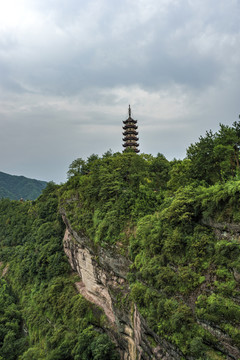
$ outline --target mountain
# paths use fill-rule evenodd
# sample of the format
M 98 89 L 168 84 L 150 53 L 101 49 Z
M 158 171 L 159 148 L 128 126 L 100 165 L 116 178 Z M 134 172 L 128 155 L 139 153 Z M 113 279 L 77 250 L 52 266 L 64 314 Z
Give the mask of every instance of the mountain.
M 239 152 L 236 144 L 240 143 L 240 125 L 233 128 L 222 126 L 217 134 L 210 133 L 188 148 L 186 159 L 169 161 L 162 155 L 139 154 L 129 151 L 113 154 L 109 152 L 99 158 L 96 154 L 85 161 L 79 158 L 70 165 L 69 178 L 65 184 L 57 185 L 50 182 L 36 201 L 11 201 L 7 198 L 0 201 L 0 359 L 16 360 L 240 360 L 240 209 L 239 205 L 240 185 Z
M 12 200 L 18 200 L 22 198 L 25 200 L 33 200 L 37 198 L 41 194 L 42 190 L 47 186 L 47 182 L 29 178 L 22 176 L 11 175 L 0 171 L 0 198 L 8 198 Z

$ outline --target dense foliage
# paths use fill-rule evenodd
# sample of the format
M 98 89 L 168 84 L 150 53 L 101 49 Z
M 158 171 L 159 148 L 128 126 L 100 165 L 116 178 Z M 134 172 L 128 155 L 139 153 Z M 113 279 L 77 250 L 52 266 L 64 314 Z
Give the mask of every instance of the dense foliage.
M 239 173 L 239 156 L 240 134 L 240 122 L 234 122 L 232 127 L 220 124 L 220 130 L 214 134 L 212 131 L 206 132 L 205 137 L 200 137 L 198 142 L 190 146 L 187 150 L 187 155 L 191 162 L 189 170 L 189 174 L 191 178 L 201 180 L 209 184 L 214 184 L 218 181 L 225 181 Z
M 0 359 L 9 360 L 55 360 L 84 360 L 93 359 L 118 360 L 113 344 L 102 330 L 105 320 L 101 311 L 90 304 L 76 291 L 74 283 L 79 280 L 71 272 L 62 248 L 63 226 L 58 210 L 58 187 L 50 183 L 36 202 L 27 201 L 25 202 L 5 200 L 0 200 L 0 255 L 2 275 L 0 282 Z
M 240 139 L 240 123 L 234 123 L 232 127 L 221 125 L 217 133 L 208 132 L 187 149 L 187 159 L 168 161 L 161 153 L 156 156 L 142 154 L 138 155 L 130 151 L 114 154 L 107 152 L 101 158 L 94 154 L 85 161 L 79 157 L 70 165 L 67 184 L 59 186 L 50 183 L 38 200 L 34 202 L 12 202 L 5 200 L 0 201 L 0 259 L 3 271 L 9 263 L 8 271 L 1 280 L 0 303 L 7 299 L 0 325 L 0 357 L 10 359 L 19 356 L 19 360 L 38 359 L 117 359 L 113 344 L 102 330 L 105 319 L 101 312 L 84 300 L 74 289 L 75 278 L 71 273 L 62 249 L 63 226 L 58 213 L 63 207 L 74 230 L 87 236 L 95 248 L 113 246 L 132 261 L 128 276 L 130 291 L 127 301 L 134 301 L 152 329 L 180 350 L 184 357 L 195 359 L 227 359 L 232 350 L 240 348 L 240 298 L 239 293 L 240 261 L 240 213 L 239 202 L 240 188 L 238 147 Z M 13 351 L 9 346 L 10 341 L 16 344 Z
M 240 144 L 239 123 L 234 123 L 233 127 L 221 125 L 218 133 L 207 132 L 205 137 L 200 137 L 199 141 L 188 148 L 186 159 L 169 162 L 163 155 L 159 154 L 155 157 L 144 154 L 137 155 L 132 152 L 112 154 L 108 152 L 100 159 L 95 154 L 86 161 L 77 158 L 69 167 L 69 180 L 60 190 L 61 204 L 67 211 L 69 217 L 76 230 L 85 233 L 94 243 L 103 246 L 120 242 L 124 245 L 125 253 L 133 262 L 128 276 L 131 284 L 131 296 L 153 330 L 177 346 L 183 354 L 198 359 L 224 359 L 228 352 L 220 340 L 222 336 L 228 338 L 230 346 L 240 348 L 239 312 L 240 245 L 237 235 L 217 237 L 209 223 L 222 224 L 222 229 L 227 229 L 227 224 L 239 223 L 240 219 L 239 196 L 240 192 L 238 143 Z
M 18 200 L 22 198 L 26 200 L 33 200 L 37 198 L 41 194 L 42 190 L 47 186 L 47 182 L 33 179 L 30 179 L 23 176 L 19 176 L 11 175 L 1 172 L 0 173 L 0 198 L 7 198 L 13 200 Z
M 85 233 L 96 243 L 104 244 L 115 243 L 122 236 L 124 237 L 128 228 L 136 224 L 137 220 L 147 214 L 154 212 L 163 200 L 163 193 L 166 189 L 169 176 L 170 165 L 166 158 L 160 153 L 155 157 L 143 154 L 137 155 L 131 151 L 129 152 L 112 154 L 108 152 L 100 158 L 93 154 L 85 163 L 81 158 L 74 162 L 74 168 L 70 166 L 69 174 L 75 173 L 69 180 L 60 190 L 61 204 L 68 211 L 68 215 L 76 229 Z

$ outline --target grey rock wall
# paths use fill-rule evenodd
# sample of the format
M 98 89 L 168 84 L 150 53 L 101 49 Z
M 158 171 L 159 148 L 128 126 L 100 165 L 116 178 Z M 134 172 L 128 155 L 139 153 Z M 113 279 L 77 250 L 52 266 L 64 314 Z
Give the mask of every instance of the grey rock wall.
M 62 208 L 61 213 L 66 226 L 66 229 L 63 241 L 64 249 L 73 270 L 77 272 L 81 280 L 76 285 L 79 292 L 88 300 L 101 308 L 104 312 L 108 320 L 108 324 L 105 330 L 108 331 L 117 345 L 122 360 L 147 360 L 149 359 L 168 360 L 172 359 L 179 360 L 184 358 L 180 352 L 172 345 L 165 340 L 160 338 L 149 328 L 137 309 L 136 305 L 129 300 L 129 286 L 126 278 L 130 263 L 128 259 L 118 253 L 114 247 L 102 248 L 101 247 L 95 248 L 89 239 L 76 233 L 72 228 Z M 127 300 L 124 303 L 123 298 Z

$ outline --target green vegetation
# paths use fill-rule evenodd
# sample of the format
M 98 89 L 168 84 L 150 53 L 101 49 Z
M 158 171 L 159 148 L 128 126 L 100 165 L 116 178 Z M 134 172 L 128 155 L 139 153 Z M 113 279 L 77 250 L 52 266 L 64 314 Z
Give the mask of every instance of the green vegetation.
M 58 186 L 50 183 L 36 202 L 27 201 L 23 202 L 5 199 L 0 201 L 0 249 L 1 271 L 3 276 L 0 280 L 0 358 L 6 360 L 16 359 L 23 360 L 55 360 L 65 359 L 74 360 L 102 359 L 118 360 L 115 347 L 106 334 L 102 330 L 105 320 L 101 311 L 86 301 L 75 289 L 75 282 L 79 280 L 71 272 L 62 248 L 63 226 L 58 210 Z
M 105 321 L 101 311 L 90 304 L 77 293 L 74 287 L 75 278 L 71 273 L 62 249 L 63 225 L 58 211 L 63 207 L 74 230 L 87 236 L 95 249 L 111 245 L 131 260 L 128 278 L 130 286 L 130 299 L 135 302 L 151 329 L 181 350 L 183 356 L 195 359 L 227 359 L 229 350 L 240 348 L 240 297 L 239 291 L 240 269 L 240 245 L 239 241 L 240 223 L 239 197 L 240 193 L 239 160 L 238 145 L 240 141 L 240 123 L 234 123 L 232 127 L 221 125 L 217 133 L 208 132 L 188 148 L 186 159 L 169 161 L 161 154 L 154 156 L 143 154 L 138 155 L 131 151 L 113 154 L 109 151 L 100 158 L 94 154 L 85 161 L 79 158 L 70 165 L 67 184 L 59 186 L 50 183 L 36 201 L 21 202 L 5 200 L 0 201 L 0 258 L 3 270 L 9 264 L 8 272 L 1 280 L 0 302 L 7 300 L 2 310 L 3 314 L 0 326 L 0 357 L 10 359 L 19 356 L 19 360 L 36 359 L 117 359 L 114 346 L 102 329 Z M 9 344 L 16 343 L 14 354 Z
M 22 198 L 25 200 L 33 200 L 37 198 L 41 194 L 42 190 L 47 186 L 47 182 L 33 179 L 30 179 L 23 176 L 19 176 L 11 175 L 1 172 L 0 173 L 0 198 L 7 198 L 13 200 L 19 200 Z

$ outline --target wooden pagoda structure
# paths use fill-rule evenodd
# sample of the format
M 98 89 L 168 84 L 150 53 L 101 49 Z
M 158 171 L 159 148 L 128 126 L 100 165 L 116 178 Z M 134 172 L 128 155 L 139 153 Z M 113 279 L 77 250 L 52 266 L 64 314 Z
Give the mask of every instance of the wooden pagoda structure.
M 128 112 L 129 116 L 127 120 L 123 121 L 124 126 L 123 127 L 123 137 L 124 135 L 123 142 L 124 140 L 123 147 L 125 148 L 124 150 L 128 149 L 132 149 L 137 153 L 139 153 L 140 150 L 138 149 L 139 145 L 137 141 L 139 140 L 138 135 L 137 128 L 138 130 L 137 121 L 138 120 L 134 120 L 131 116 L 131 109 L 129 104 L 129 107 Z

